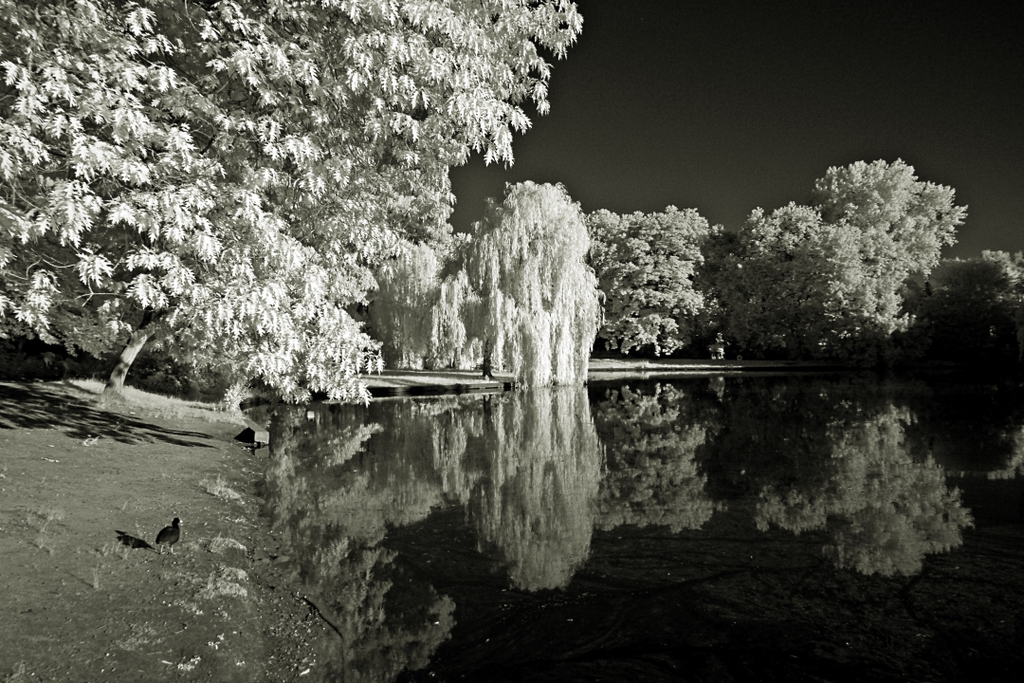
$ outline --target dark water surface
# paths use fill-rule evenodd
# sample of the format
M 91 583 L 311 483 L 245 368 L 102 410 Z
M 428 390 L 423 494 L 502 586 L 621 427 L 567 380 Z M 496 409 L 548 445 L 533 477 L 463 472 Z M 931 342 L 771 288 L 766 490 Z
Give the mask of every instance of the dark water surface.
M 309 678 L 334 681 L 862 681 L 1020 680 L 1024 671 L 1024 391 L 1018 383 L 844 375 L 706 377 L 512 393 L 378 401 L 369 406 L 321 405 L 276 413 L 264 493 L 291 585 L 300 587 L 334 628 Z

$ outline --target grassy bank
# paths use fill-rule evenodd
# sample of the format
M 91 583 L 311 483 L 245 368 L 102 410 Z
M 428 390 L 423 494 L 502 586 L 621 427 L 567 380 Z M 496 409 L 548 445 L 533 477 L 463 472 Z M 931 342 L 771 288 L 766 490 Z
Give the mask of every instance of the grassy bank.
M 214 411 L 205 406 L 128 390 L 125 401 L 101 403 L 99 382 L 0 383 L 0 615 L 0 681 L 129 681 L 152 680 L 289 681 L 316 664 L 316 645 L 325 634 L 323 624 L 307 618 L 310 610 L 279 581 L 284 569 L 269 562 L 275 542 L 262 527 L 253 486 L 265 451 L 252 453 L 231 439 L 245 426 L 241 416 Z M 124 546 L 118 542 L 118 529 L 153 544 L 157 533 L 176 516 L 182 518 L 181 537 L 171 553 Z

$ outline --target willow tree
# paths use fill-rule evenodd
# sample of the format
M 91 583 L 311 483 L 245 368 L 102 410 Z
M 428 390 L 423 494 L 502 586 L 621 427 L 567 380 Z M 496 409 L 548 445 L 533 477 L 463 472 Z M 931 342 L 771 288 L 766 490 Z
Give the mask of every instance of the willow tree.
M 469 314 L 468 329 L 482 342 L 485 376 L 492 366 L 506 367 L 520 383 L 531 386 L 576 384 L 586 380 L 589 357 L 600 321 L 601 311 L 596 275 L 585 261 L 590 241 L 581 208 L 570 197 L 563 186 L 525 182 L 507 188 L 505 200 L 500 204 L 490 199 L 484 220 L 477 224 L 466 262 L 466 272 L 480 302 Z
M 139 348 L 155 335 L 180 359 L 230 365 L 244 378 L 260 378 L 296 401 L 318 389 L 338 399 L 366 395 L 358 376 L 375 355 L 374 344 L 349 313 L 373 284 L 371 270 L 403 240 L 430 241 L 445 233 L 452 200 L 447 171 L 477 150 L 489 161 L 512 161 L 511 137 L 531 124 L 522 106 L 529 100 L 544 114 L 551 70 L 541 51 L 561 58 L 581 31 L 582 19 L 568 0 L 484 0 L 467 4 L 435 0 L 237 0 L 230 2 L 79 0 L 72 2 L 0 0 L 0 214 L 0 334 L 32 334 L 70 348 L 101 352 L 126 345 L 110 386 L 117 389 Z
M 373 336 L 382 343 L 384 360 L 391 367 L 409 368 L 436 367 L 460 368 L 472 365 L 472 359 L 479 358 L 478 344 L 467 343 L 465 317 L 479 303 L 470 286 L 465 271 L 460 268 L 454 254 L 466 244 L 466 234 L 458 234 L 450 243 L 437 248 L 424 244 L 405 244 L 397 257 L 388 261 L 375 272 L 377 287 L 369 307 L 369 319 Z M 457 269 L 446 276 L 446 271 Z
M 425 244 L 407 244 L 396 259 L 388 261 L 376 273 L 377 289 L 370 307 L 370 318 L 373 336 L 382 342 L 384 360 L 390 367 L 421 368 L 430 355 L 432 333 L 434 328 L 432 312 L 441 295 L 441 283 L 439 277 L 440 260 L 434 249 Z
M 472 365 L 474 359 L 479 358 L 479 340 L 468 340 L 466 322 L 467 311 L 474 310 L 479 304 L 479 299 L 473 291 L 465 271 L 461 269 L 442 280 L 437 297 L 431 312 L 431 361 L 435 367 L 462 368 Z

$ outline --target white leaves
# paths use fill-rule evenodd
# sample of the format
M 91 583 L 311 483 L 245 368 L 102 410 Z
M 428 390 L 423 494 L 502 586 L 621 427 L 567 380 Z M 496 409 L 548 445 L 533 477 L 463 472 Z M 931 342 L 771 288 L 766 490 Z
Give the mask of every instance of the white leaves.
M 119 143 L 148 138 L 153 131 L 152 123 L 143 112 L 135 108 L 124 108 L 118 107 L 112 111 L 109 121 L 114 142 Z
M 10 180 L 16 175 L 17 171 L 16 159 L 6 148 L 0 148 L 0 172 L 5 180 Z
M 114 271 L 113 265 L 104 255 L 95 253 L 91 247 L 86 247 L 79 254 L 79 260 L 75 267 L 81 281 L 85 286 L 104 286 Z
M 138 37 L 152 32 L 155 15 L 151 9 L 136 6 L 135 9 L 128 13 L 125 17 L 125 24 L 129 32 L 133 35 Z
M 260 139 L 265 143 L 273 143 L 277 141 L 280 135 L 280 124 L 275 118 L 265 117 L 259 123 L 259 129 Z
M 117 156 L 117 149 L 112 145 L 90 136 L 77 138 L 72 142 L 70 163 L 77 176 L 88 182 L 110 172 L 112 164 Z
M 117 201 L 108 207 L 107 221 L 112 225 L 123 224 L 130 226 L 137 226 L 136 208 L 124 201 Z
M 58 276 L 5 292 L 5 310 L 21 310 L 38 330 L 47 327 L 46 311 L 65 304 L 111 326 L 133 304 L 156 309 L 170 307 L 166 322 L 188 327 L 196 342 L 195 356 L 245 358 L 249 368 L 297 398 L 308 388 L 324 389 L 333 396 L 363 397 L 357 374 L 380 365 L 375 345 L 344 309 L 365 297 L 369 267 L 391 253 L 408 228 L 431 237 L 442 235 L 452 199 L 446 169 L 476 148 L 493 160 L 511 161 L 513 132 L 526 130 L 531 122 L 518 104 L 532 97 L 544 111 L 549 70 L 535 46 L 544 43 L 556 52 L 580 30 L 573 25 L 574 6 L 551 0 L 541 3 L 362 0 L 259 4 L 226 0 L 204 10 L 188 5 L 179 19 L 155 11 L 153 3 L 77 1 L 69 4 L 6 0 L 6 24 L 19 26 L 20 53 L 4 51 L 3 69 L 9 97 L 0 104 L 0 173 L 5 185 L 0 211 L 0 268 L 52 262 Z
M 175 259 L 173 255 L 167 252 L 163 252 L 148 248 L 143 247 L 129 254 L 125 260 L 125 265 L 128 270 L 137 270 L 152 271 L 160 269 L 167 270 L 171 268 L 175 265 Z
M 48 314 L 53 300 L 58 292 L 55 282 L 55 277 L 53 273 L 44 269 L 37 269 L 31 276 L 29 286 L 22 296 L 21 301 L 14 304 L 15 314 L 16 319 L 38 332 L 48 332 L 49 326 L 49 318 Z
M 27 86 L 30 76 L 28 69 L 24 67 L 7 60 L 0 63 L 5 73 L 5 84 L 9 87 L 19 82 L 19 89 L 23 89 Z
M 310 136 L 304 136 L 288 135 L 281 139 L 279 143 L 274 143 L 269 140 L 275 139 L 279 129 L 275 122 L 271 122 L 276 125 L 268 126 L 268 140 L 263 147 L 264 151 L 271 159 L 278 161 L 289 159 L 302 168 L 308 167 L 312 163 L 323 157 L 323 152 Z
M 68 78 L 68 74 L 66 70 L 57 66 L 46 66 L 41 71 L 40 81 L 42 85 L 41 89 L 46 95 L 48 100 L 58 99 L 66 101 L 69 106 L 73 107 L 77 106 L 77 92 L 79 88 L 73 87 Z
M 168 303 L 167 297 L 153 276 L 146 272 L 135 277 L 129 284 L 126 293 L 127 297 L 133 300 L 141 307 L 156 310 L 160 310 L 166 307 Z
M 354 94 L 358 94 L 361 89 L 361 85 L 365 82 L 361 74 L 357 71 L 353 69 L 348 69 L 348 87 Z
M 4 175 L 4 180 L 11 181 L 33 167 L 47 164 L 52 160 L 44 142 L 37 137 L 33 135 L 31 131 L 11 120 L 0 120 L 0 149 L 5 157 L 0 167 Z
M 95 216 L 101 208 L 101 201 L 84 182 L 76 181 L 57 181 L 49 195 L 48 214 L 52 216 L 58 230 L 58 238 L 61 245 L 79 245 L 82 234 L 92 228 Z
M 67 135 L 71 134 L 80 130 L 80 125 L 62 113 L 55 113 L 42 119 L 41 126 L 47 137 L 53 140 L 58 140 Z
M 201 166 L 199 159 L 195 156 L 196 149 L 191 132 L 187 124 L 183 124 L 179 126 L 172 126 L 163 131 L 163 144 L 168 152 L 174 157 L 174 161 L 179 164 L 182 172 L 190 172 L 197 167 Z
M 0 198 L 0 245 L 3 245 L 3 237 L 12 238 L 25 244 L 32 235 L 32 222 Z M 5 259 L 0 259 L 0 269 L 9 260 L 9 256 Z
M 222 248 L 221 241 L 215 236 L 207 232 L 201 232 L 194 235 L 192 242 L 192 247 L 196 256 L 202 261 L 209 263 L 216 261 Z
M 200 40 L 210 43 L 217 41 L 220 37 L 220 33 L 214 26 L 208 17 L 204 17 L 201 23 L 200 36 Z
M 191 290 L 196 281 L 195 273 L 190 269 L 185 267 L 179 263 L 175 263 L 160 281 L 161 286 L 170 294 L 179 297 L 184 295 Z

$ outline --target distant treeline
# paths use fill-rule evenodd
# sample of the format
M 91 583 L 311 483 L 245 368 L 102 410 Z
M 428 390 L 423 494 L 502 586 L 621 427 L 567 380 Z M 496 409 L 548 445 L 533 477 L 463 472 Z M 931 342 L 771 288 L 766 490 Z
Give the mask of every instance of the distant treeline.
M 575 287 L 575 300 L 588 301 L 589 280 L 581 274 L 568 285 L 551 286 L 568 263 L 526 266 L 561 240 L 589 241 L 585 261 L 595 275 L 602 312 L 592 352 L 653 356 L 708 357 L 710 346 L 724 342 L 726 358 L 827 360 L 872 366 L 929 361 L 1018 361 L 1023 328 L 1024 255 L 990 251 L 971 259 L 940 259 L 941 248 L 955 243 L 955 229 L 964 222 L 967 208 L 954 205 L 954 189 L 918 180 L 912 167 L 897 159 L 830 168 L 815 184 L 811 205 L 790 204 L 773 211 L 755 209 L 736 232 L 712 225 L 694 209 L 619 215 L 603 209 L 583 216 L 588 235 L 566 230 L 573 205 L 564 190 L 530 184 L 510 186 L 504 206 L 493 201 L 490 215 L 474 228 L 477 234 L 443 245 L 412 245 L 377 274 L 380 287 L 368 308 L 371 333 L 383 342 L 388 365 L 407 367 L 511 366 L 525 352 L 557 359 L 558 350 L 538 351 L 546 331 L 568 314 L 534 318 L 523 311 L 548 311 L 556 292 Z M 532 214 L 503 238 L 507 255 L 492 258 L 520 290 L 517 294 L 492 276 L 485 287 L 480 263 L 481 235 L 494 231 L 500 206 L 509 216 L 519 197 L 548 191 L 549 205 L 533 202 Z M 516 330 L 534 329 L 533 339 L 506 343 Z M 576 318 L 576 343 L 586 345 L 586 323 Z M 499 311 L 513 307 L 521 314 L 501 321 Z M 491 320 L 488 331 L 481 329 L 480 320 Z M 492 353 L 500 336 L 501 354 Z
M 816 182 L 810 205 L 790 204 L 772 211 L 756 208 L 737 231 L 711 224 L 695 210 L 669 206 L 663 212 L 618 214 L 602 209 L 586 215 L 561 185 L 522 183 L 508 186 L 503 200 L 490 200 L 484 217 L 468 235 L 445 231 L 420 239 L 402 241 L 373 271 L 364 302 L 347 309 L 380 351 L 385 366 L 395 368 L 454 368 L 509 372 L 522 385 L 569 385 L 583 382 L 590 355 L 704 357 L 723 351 L 724 358 L 822 360 L 870 367 L 938 361 L 1015 363 L 1020 360 L 1024 327 L 1024 253 L 985 252 L 973 259 L 940 259 L 941 248 L 955 243 L 955 231 L 965 220 L 967 208 L 955 205 L 953 189 L 916 179 L 913 168 L 899 160 L 835 166 Z M 197 396 L 215 386 L 221 393 L 237 373 L 190 365 L 181 349 L 166 339 L 142 354 L 131 383 L 149 389 Z M 102 374 L 114 358 L 82 354 L 64 361 L 62 348 L 13 336 L 0 349 L 0 375 L 6 377 Z

